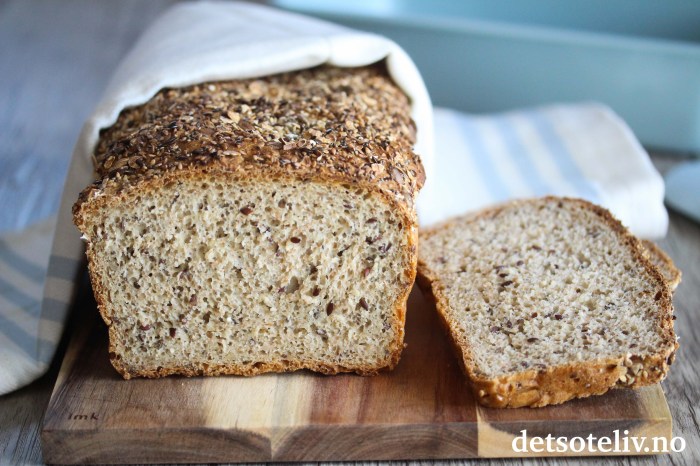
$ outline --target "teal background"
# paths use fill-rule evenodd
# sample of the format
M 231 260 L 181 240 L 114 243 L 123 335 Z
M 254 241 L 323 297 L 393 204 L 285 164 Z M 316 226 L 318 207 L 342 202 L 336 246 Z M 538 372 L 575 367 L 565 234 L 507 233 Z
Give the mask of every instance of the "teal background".
M 630 126 L 643 143 L 650 147 L 700 153 L 700 2 L 676 0 L 599 0 L 577 1 L 535 0 L 452 1 L 388 0 L 384 1 L 296 0 L 275 0 L 275 5 L 390 37 L 406 49 L 420 69 L 435 104 L 474 113 L 492 112 L 556 102 L 599 101 L 612 107 Z

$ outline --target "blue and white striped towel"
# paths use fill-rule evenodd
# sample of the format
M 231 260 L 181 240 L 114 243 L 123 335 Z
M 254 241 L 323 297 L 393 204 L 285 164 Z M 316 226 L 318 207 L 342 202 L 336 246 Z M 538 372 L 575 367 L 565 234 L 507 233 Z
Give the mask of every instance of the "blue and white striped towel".
M 511 199 L 553 194 L 583 198 L 606 207 L 636 234 L 647 239 L 665 236 L 669 218 L 663 203 L 664 193 L 663 180 L 652 164 L 647 154 L 626 124 L 609 108 L 600 104 L 557 105 L 487 116 L 476 116 L 439 108 L 434 110 L 436 144 L 432 178 L 428 179 L 417 203 L 421 224 L 428 225 L 453 216 Z
M 56 222 L 53 218 L 36 224 L 20 233 L 7 234 L 0 237 L 0 395 L 27 384 L 42 375 L 48 367 L 63 329 L 64 315 L 52 316 L 49 307 L 42 309 L 42 297 L 51 245 L 51 238 Z
M 553 194 L 582 197 L 606 206 L 638 235 L 652 238 L 664 236 L 667 226 L 667 214 L 663 204 L 663 182 L 644 151 L 624 123 L 608 108 L 595 104 L 561 105 L 489 116 L 472 116 L 445 109 L 435 109 L 435 133 L 437 142 L 434 173 L 419 197 L 420 219 L 424 225 L 508 199 Z M 90 170 L 83 162 L 74 160 L 65 189 L 48 273 L 46 273 L 54 222 L 45 222 L 20 233 L 0 238 L 0 395 L 18 388 L 43 375 L 50 362 L 60 337 L 75 284 L 72 278 L 82 258 L 82 251 L 70 219 L 70 207 L 78 192 L 89 182 Z M 42 296 L 42 285 L 46 276 L 46 282 Z

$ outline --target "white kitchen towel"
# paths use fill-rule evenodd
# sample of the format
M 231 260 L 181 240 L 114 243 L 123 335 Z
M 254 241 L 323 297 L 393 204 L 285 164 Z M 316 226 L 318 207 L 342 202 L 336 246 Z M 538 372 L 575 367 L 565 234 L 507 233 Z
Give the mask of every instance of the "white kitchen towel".
M 56 222 L 54 217 L 32 226 L 19 233 L 0 235 L 0 395 L 27 384 L 42 375 L 47 369 L 59 340 L 64 326 L 64 315 L 52 315 L 48 307 L 42 308 L 42 295 L 50 252 L 51 240 Z
M 606 207 L 634 233 L 643 238 L 659 238 L 665 236 L 668 225 L 668 215 L 664 205 L 664 183 L 646 152 L 625 123 L 608 107 L 597 103 L 563 104 L 491 115 L 476 116 L 445 109 L 435 109 L 434 120 L 436 146 L 432 177 L 428 180 L 418 199 L 419 218 L 423 227 L 453 216 L 512 199 L 540 196 L 550 194 L 583 198 Z

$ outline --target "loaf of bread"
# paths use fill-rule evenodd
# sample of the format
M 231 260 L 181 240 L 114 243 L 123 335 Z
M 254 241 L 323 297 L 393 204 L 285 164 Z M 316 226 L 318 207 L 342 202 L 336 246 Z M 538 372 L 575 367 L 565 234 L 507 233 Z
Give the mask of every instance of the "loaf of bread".
M 326 66 L 258 79 L 206 83 L 185 88 L 163 90 L 145 104 L 124 110 L 112 127 L 102 131 L 93 159 L 99 180 L 83 191 L 74 207 L 74 220 L 86 241 L 90 275 L 99 310 L 109 329 L 109 359 L 124 378 L 181 375 L 257 374 L 272 371 L 291 371 L 304 368 L 325 373 L 352 372 L 368 375 L 396 365 L 402 351 L 407 296 L 415 279 L 417 227 L 414 199 L 426 176 L 413 148 L 415 133 L 408 99 L 391 81 L 382 65 L 351 69 Z
M 638 387 L 658 382 L 664 378 L 678 348 L 673 327 L 671 292 L 661 274 L 646 257 L 644 248 L 608 211 L 581 200 L 548 197 L 541 199 L 516 201 L 460 218 L 421 233 L 418 272 L 420 285 L 435 299 L 437 310 L 453 342 L 458 358 L 471 382 L 477 402 L 490 407 L 542 406 L 561 403 L 573 398 L 601 394 L 615 387 Z

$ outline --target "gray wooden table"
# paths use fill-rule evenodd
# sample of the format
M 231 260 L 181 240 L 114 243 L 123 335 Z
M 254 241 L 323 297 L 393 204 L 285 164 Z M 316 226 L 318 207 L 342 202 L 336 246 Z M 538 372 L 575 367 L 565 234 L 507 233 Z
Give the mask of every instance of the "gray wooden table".
M 117 62 L 138 36 L 139 32 L 172 1 L 167 0 L 110 2 L 104 1 L 0 0 L 0 139 L 4 161 L 10 164 L 22 157 L 35 157 L 48 167 L 44 171 L 52 176 L 39 181 L 56 197 L 56 204 L 44 203 L 31 213 L 36 219 L 55 210 L 61 181 L 67 170 L 68 159 L 82 123 L 95 104 Z M 700 326 L 696 324 L 700 314 L 700 226 L 672 212 L 669 235 L 660 244 L 673 258 L 684 273 L 683 281 L 675 296 L 677 332 L 680 336 L 681 348 L 677 362 L 663 386 L 674 418 L 674 435 L 683 437 L 688 442 L 685 452 L 655 457 L 638 458 L 519 460 L 485 460 L 480 462 L 491 464 L 637 464 L 700 464 L 700 437 L 699 424 L 700 380 L 695 362 L 700 358 Z M 42 416 L 55 381 L 61 349 L 49 373 L 28 387 L 0 398 L 0 464 L 42 464 L 39 436 Z M 662 172 L 679 162 L 679 157 L 654 152 L 654 162 Z M 18 212 L 10 224 L 23 221 Z M 450 463 L 468 464 L 472 461 Z M 13 207 L 0 204 L 3 209 Z

